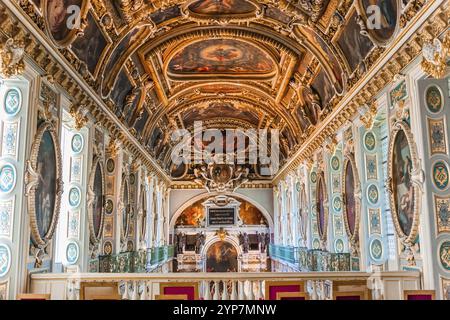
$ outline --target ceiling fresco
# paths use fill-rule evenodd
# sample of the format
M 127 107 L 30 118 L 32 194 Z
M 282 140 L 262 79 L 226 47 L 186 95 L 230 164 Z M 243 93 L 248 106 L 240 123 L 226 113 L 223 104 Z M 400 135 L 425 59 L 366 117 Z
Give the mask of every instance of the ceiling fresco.
M 401 11 L 400 1 L 358 0 L 307 0 L 303 1 L 285 0 L 276 1 L 258 0 L 140 0 L 136 1 L 90 0 L 52 1 L 33 1 L 34 15 L 37 24 L 84 79 L 152 156 L 157 163 L 176 180 L 192 180 L 194 167 L 190 165 L 172 165 L 170 155 L 175 143 L 170 141 L 170 133 L 176 129 L 193 130 L 194 121 L 203 121 L 205 128 L 277 129 L 280 133 L 280 144 L 282 164 L 286 162 L 324 121 L 350 89 L 396 35 Z M 75 35 L 59 27 L 67 20 L 64 7 L 74 3 L 81 6 L 82 25 Z M 364 13 L 369 5 L 379 5 L 382 13 L 382 30 L 367 30 Z M 250 174 L 256 174 L 261 164 L 249 167 Z M 20 5 L 26 8 L 30 0 L 22 0 Z
M 245 78 L 243 77 L 257 78 L 261 76 L 265 77 L 269 77 L 276 72 L 275 64 L 267 53 L 253 45 L 242 41 L 231 39 L 212 39 L 192 43 L 175 54 L 175 55 L 170 61 L 168 67 L 168 73 L 170 77 L 175 78 L 182 79 L 187 76 L 191 79 L 198 77 L 206 77 L 210 78 L 213 74 L 215 78 L 226 77 L 234 77 Z

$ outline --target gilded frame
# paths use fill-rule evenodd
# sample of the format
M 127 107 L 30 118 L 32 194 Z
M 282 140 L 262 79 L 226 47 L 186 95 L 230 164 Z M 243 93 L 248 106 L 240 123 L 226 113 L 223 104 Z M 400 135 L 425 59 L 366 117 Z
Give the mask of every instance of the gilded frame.
M 86 18 L 89 10 L 90 4 L 90 0 L 81 0 L 82 2 L 80 14 L 80 27 L 72 29 L 69 33 L 64 39 L 59 41 L 55 39 L 50 31 L 48 20 L 48 13 L 47 9 L 49 0 L 41 0 L 43 1 L 41 5 L 42 12 L 45 28 L 46 33 L 49 38 L 54 45 L 58 48 L 66 48 L 74 42 L 78 36 L 82 34 L 85 26 L 86 26 Z
M 88 183 L 88 195 L 90 199 L 88 202 L 88 218 L 90 237 L 90 241 L 94 244 L 99 243 L 102 237 L 105 218 L 105 174 L 103 162 L 103 158 L 96 156 L 93 162 L 90 173 Z M 93 200 L 95 195 L 93 190 L 95 179 L 95 174 L 98 165 L 101 171 L 102 195 L 102 208 L 100 224 L 99 230 L 98 234 L 95 233 L 94 224 Z
M 406 245 L 412 245 L 417 237 L 419 229 L 419 222 L 420 218 L 419 216 L 421 204 L 420 197 L 421 199 L 421 183 L 417 179 L 417 177 L 421 171 L 417 150 L 413 135 L 408 124 L 402 120 L 399 120 L 394 123 L 391 129 L 391 133 L 392 135 L 389 143 L 388 156 L 388 173 L 389 177 L 387 181 L 387 190 L 388 188 L 390 206 L 392 211 L 394 225 L 401 242 Z M 393 179 L 392 181 L 394 167 L 393 163 L 394 149 L 397 136 L 400 131 L 403 131 L 406 137 L 412 158 L 412 167 L 411 174 L 414 178 L 410 180 L 414 189 L 414 200 L 413 221 L 409 235 L 404 234 L 399 222 L 399 214 L 396 207 L 396 201 L 394 197 L 394 192 Z
M 130 225 L 130 210 L 129 212 L 130 204 L 130 200 L 131 196 L 130 187 L 129 177 L 124 175 L 121 186 L 120 196 L 121 200 L 120 198 L 121 205 L 118 207 L 123 211 L 119 214 L 125 214 L 126 227 L 122 226 L 123 217 L 121 217 L 121 228 L 120 232 L 121 236 L 121 239 L 124 240 L 128 237 Z M 126 204 L 123 202 L 125 197 L 125 184 L 127 187 L 127 193 L 128 203 Z
M 142 215 L 140 217 L 140 222 L 139 235 L 138 239 L 141 241 L 144 241 L 146 237 L 147 233 L 147 220 L 148 212 L 147 208 L 148 204 L 148 198 L 147 200 L 148 192 L 145 183 L 142 183 L 140 189 L 141 187 L 141 192 L 139 200 L 139 204 L 141 211 Z M 142 196 L 143 194 L 143 198 L 141 198 Z
M 28 197 L 27 202 L 27 206 L 30 219 L 31 238 L 37 248 L 42 249 L 47 246 L 54 234 L 59 218 L 61 201 L 61 197 L 63 192 L 62 169 L 62 162 L 61 151 L 56 129 L 53 123 L 45 120 L 38 128 L 31 149 L 31 155 L 27 163 L 27 172 L 25 173 L 26 195 Z M 56 165 L 56 192 L 52 218 L 49 229 L 42 239 L 37 223 L 36 211 L 35 204 L 36 188 L 38 185 L 37 163 L 37 159 L 43 135 L 48 131 L 51 136 L 55 151 Z
M 361 219 L 361 198 L 358 196 L 361 192 L 361 185 L 358 172 L 354 154 L 350 153 L 344 157 L 343 168 L 341 175 L 342 199 L 343 211 L 342 209 L 344 223 L 346 232 L 348 237 L 351 242 L 358 240 L 360 219 Z M 351 232 L 349 223 L 347 215 L 347 204 L 345 199 L 346 191 L 346 185 L 345 187 L 346 179 L 346 172 L 347 165 L 351 166 L 353 173 L 353 179 L 355 195 L 355 226 L 353 234 Z
M 319 234 L 319 238 L 320 238 L 322 242 L 326 242 L 327 238 L 329 212 L 328 207 L 328 198 L 327 187 L 325 179 L 325 176 L 323 171 L 321 171 L 318 175 L 316 186 L 316 197 L 315 201 L 316 207 L 316 211 L 317 225 Z M 324 197 L 323 201 L 324 213 L 324 223 L 323 230 L 321 230 L 320 223 L 320 219 L 318 203 L 318 192 L 320 183 L 324 184 L 323 185 L 323 189 Z

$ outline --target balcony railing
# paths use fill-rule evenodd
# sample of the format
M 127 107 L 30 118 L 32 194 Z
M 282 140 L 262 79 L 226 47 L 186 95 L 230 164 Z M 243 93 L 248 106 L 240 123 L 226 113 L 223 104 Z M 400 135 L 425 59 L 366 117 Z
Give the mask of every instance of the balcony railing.
M 288 264 L 295 269 L 301 271 L 351 271 L 351 258 L 349 253 L 332 253 L 321 250 L 311 249 L 300 247 L 283 246 L 270 244 L 269 249 L 270 258 Z
M 173 258 L 174 254 L 174 246 L 163 246 L 161 247 L 150 248 L 146 251 L 133 251 L 121 253 L 113 255 L 105 255 L 101 256 L 97 259 L 91 260 L 89 268 L 90 272 L 113 273 L 138 273 L 149 272 L 164 264 Z
M 310 300 L 330 300 L 333 296 L 334 284 L 338 285 L 344 282 L 357 282 L 370 290 L 373 299 L 403 299 L 403 290 L 421 290 L 421 280 L 419 272 L 399 271 L 401 272 L 380 272 L 376 273 L 354 272 L 315 272 L 293 273 L 151 273 L 144 274 L 138 273 L 115 274 L 111 273 L 85 273 L 35 274 L 31 275 L 30 293 L 50 294 L 52 299 L 61 300 L 80 300 L 80 290 L 82 283 L 94 284 L 109 283 L 117 283 L 120 296 L 124 299 L 131 300 L 152 300 L 160 293 L 160 284 L 169 283 L 180 286 L 184 283 L 197 284 L 200 299 L 209 300 L 253 300 L 266 299 L 265 292 L 266 281 L 303 281 Z

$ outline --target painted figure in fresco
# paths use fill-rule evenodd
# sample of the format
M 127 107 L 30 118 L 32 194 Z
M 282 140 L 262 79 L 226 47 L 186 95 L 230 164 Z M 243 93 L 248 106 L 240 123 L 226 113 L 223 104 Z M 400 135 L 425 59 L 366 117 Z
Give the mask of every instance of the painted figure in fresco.
M 75 11 L 70 8 L 72 6 L 76 6 L 81 7 L 83 1 L 79 0 L 48 0 L 47 3 L 47 17 L 46 17 L 50 31 L 55 40 L 62 41 L 71 31 L 75 26 L 68 25 L 69 20 L 68 20 L 71 15 L 75 14 Z M 76 21 L 74 18 L 74 22 Z
M 274 65 L 270 57 L 266 53 L 251 45 L 238 40 L 224 39 L 215 39 L 211 40 L 206 40 L 189 45 L 176 54 L 169 63 L 169 72 L 176 74 L 188 74 L 192 75 L 199 74 L 227 73 L 236 74 L 265 74 L 274 71 Z
M 37 171 L 39 178 L 39 187 L 36 196 L 38 203 L 40 203 L 40 215 L 37 216 L 38 221 L 38 225 L 40 226 L 39 230 L 42 232 L 41 236 L 44 236 L 46 234 L 51 223 L 52 216 L 50 199 L 50 195 L 46 192 L 49 188 L 49 180 L 43 177 L 43 163 L 38 163 Z
M 206 257 L 206 268 L 208 272 L 237 272 L 237 266 L 238 268 L 237 259 L 237 252 L 235 248 L 230 243 L 223 241 L 218 241 L 211 246 L 208 250 Z
M 240 14 L 253 11 L 254 7 L 246 1 L 242 0 L 201 0 L 196 2 L 195 2 L 189 7 L 191 11 L 200 14 L 208 14 L 212 15 L 217 14 Z
M 53 211 L 56 194 L 56 168 L 54 164 L 55 162 L 55 152 L 53 140 L 49 132 L 45 132 L 42 137 L 41 144 L 39 148 L 36 166 L 36 170 L 38 177 L 38 183 L 35 192 L 35 207 L 37 224 L 40 235 L 42 238 L 46 235 L 50 228 L 53 217 Z
M 48 15 L 48 20 L 50 29 L 52 33 L 56 33 L 60 32 L 63 27 L 64 29 L 64 23 L 66 14 L 66 10 L 65 1 L 63 0 L 49 0 L 47 9 Z
M 410 150 L 406 136 L 403 131 L 400 131 L 397 136 L 394 153 L 394 171 L 393 175 L 394 195 L 397 203 L 398 221 L 404 234 L 408 235 L 410 234 L 414 218 L 414 187 L 411 180 L 412 162 Z

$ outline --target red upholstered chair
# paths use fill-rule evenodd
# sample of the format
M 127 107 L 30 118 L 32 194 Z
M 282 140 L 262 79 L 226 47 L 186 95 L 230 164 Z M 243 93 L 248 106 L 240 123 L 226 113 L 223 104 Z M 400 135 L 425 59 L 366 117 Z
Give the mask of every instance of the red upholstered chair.
M 339 280 L 337 281 L 333 281 L 333 300 L 371 300 L 372 296 L 371 292 L 367 286 L 367 280 Z
M 155 300 L 188 300 L 188 296 L 187 294 L 171 295 L 167 295 L 162 294 L 158 295 L 155 295 Z
M 276 300 L 309 300 L 307 293 L 303 292 L 277 292 L 276 296 Z
M 160 284 L 160 295 L 166 296 L 167 295 L 186 295 L 188 300 L 198 300 L 199 298 L 198 292 L 199 292 L 198 286 L 198 282 L 164 282 Z
M 334 292 L 333 295 L 333 300 L 364 300 L 364 292 L 358 291 L 354 292 Z
M 265 281 L 265 300 L 279 300 L 277 295 L 282 294 L 278 297 L 282 298 L 284 294 L 289 293 L 293 294 L 297 294 L 304 293 L 304 281 Z M 289 298 L 287 295 L 285 299 Z M 296 297 L 299 298 L 301 297 Z
M 435 300 L 435 291 L 433 290 L 405 290 L 404 293 L 404 300 Z

